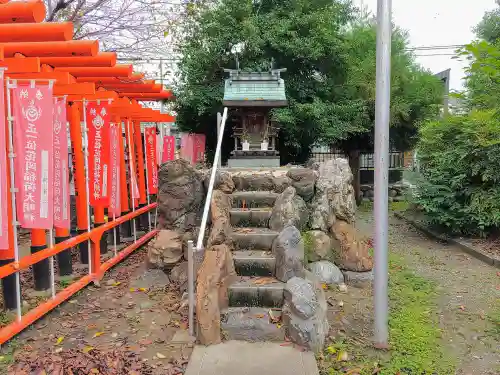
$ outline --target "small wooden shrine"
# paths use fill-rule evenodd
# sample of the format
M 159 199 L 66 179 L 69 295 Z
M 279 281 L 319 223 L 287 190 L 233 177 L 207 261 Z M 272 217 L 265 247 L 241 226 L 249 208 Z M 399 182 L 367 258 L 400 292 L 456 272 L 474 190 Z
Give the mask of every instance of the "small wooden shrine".
M 286 97 L 284 80 L 279 75 L 287 69 L 273 69 L 263 72 L 244 72 L 240 70 L 228 70 L 224 71 L 230 74 L 225 83 L 223 106 L 230 108 L 230 118 L 233 128 L 234 148 L 228 163 L 228 167 L 280 167 L 279 153 L 277 149 L 277 140 L 279 128 L 270 118 L 269 112 L 272 108 L 288 106 Z

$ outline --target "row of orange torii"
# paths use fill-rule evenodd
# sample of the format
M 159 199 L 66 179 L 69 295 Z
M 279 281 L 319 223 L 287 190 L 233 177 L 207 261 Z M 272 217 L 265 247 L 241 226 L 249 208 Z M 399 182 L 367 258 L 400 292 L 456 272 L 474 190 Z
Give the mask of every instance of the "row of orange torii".
M 17 320 L 0 330 L 0 345 L 85 285 L 99 278 L 103 272 L 147 240 L 153 233 L 149 211 L 155 207 L 154 198 L 158 190 L 158 162 L 175 157 L 165 156 L 158 160 L 156 123 L 174 123 L 175 117 L 145 107 L 139 102 L 173 100 L 172 92 L 153 80 L 147 80 L 142 73 L 134 73 L 132 65 L 120 65 L 114 52 L 99 52 L 98 41 L 72 40 L 73 26 L 72 22 L 45 23 L 45 4 L 39 0 L 17 1 L 0 0 L 0 277 L 2 281 L 3 307 L 17 310 Z M 51 290 L 52 299 L 22 316 L 20 270 L 33 267 L 35 290 Z M 55 264 L 60 277 L 73 273 L 71 245 L 78 245 L 80 262 L 88 265 L 89 276 L 58 293 L 55 279 Z M 29 229 L 31 234 L 31 255 L 21 254 L 18 238 L 18 227 Z M 95 249 L 105 256 L 108 248 L 105 231 L 112 227 L 115 253 L 113 258 L 101 264 L 102 259 Z M 194 135 L 185 135 L 182 146 L 192 150 L 205 140 Z M 135 242 L 120 253 L 116 253 L 120 235 Z M 69 179 L 71 173 L 74 182 L 76 215 L 72 214 Z M 160 138 L 161 149 L 170 152 L 171 137 Z M 71 219 L 76 216 L 77 237 L 70 238 Z M 138 228 L 148 232 L 141 241 L 137 237 Z M 68 162 L 67 147 L 71 148 L 71 166 Z M 141 132 L 141 123 L 151 124 Z M 189 156 L 193 162 L 199 156 Z M 197 148 L 196 155 L 203 151 Z

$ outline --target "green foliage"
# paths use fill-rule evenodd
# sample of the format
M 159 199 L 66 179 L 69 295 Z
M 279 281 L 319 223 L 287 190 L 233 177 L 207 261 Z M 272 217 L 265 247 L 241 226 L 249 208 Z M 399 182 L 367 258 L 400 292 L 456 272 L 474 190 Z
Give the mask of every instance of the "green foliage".
M 498 169 L 500 162 L 500 124 L 493 111 L 483 111 L 473 110 L 470 114 L 462 116 L 451 116 L 440 121 L 430 122 L 422 126 L 419 147 L 419 154 L 424 179 L 418 184 L 417 203 L 422 206 L 431 222 L 447 229 L 451 232 L 469 234 L 486 234 L 500 225 L 500 176 Z
M 483 17 L 482 21 L 478 24 L 474 31 L 482 39 L 490 43 L 495 43 L 500 42 L 500 1 L 498 0 L 496 2 L 498 7 L 495 9 L 486 13 Z
M 347 0 L 289 0 L 277 1 L 222 0 L 195 13 L 186 21 L 189 25 L 186 37 L 179 50 L 182 55 L 178 80 L 175 91 L 178 125 L 182 130 L 206 133 L 208 147 L 216 142 L 216 113 L 222 109 L 224 75 L 223 68 L 236 68 L 235 58 L 231 53 L 232 47 L 241 43 L 245 46 L 238 55 L 240 66 L 246 70 L 267 69 L 272 60 L 275 67 L 286 68 L 285 78 L 289 106 L 272 111 L 272 118 L 282 125 L 279 147 L 283 163 L 304 161 L 308 158 L 312 145 L 317 142 L 338 144 L 346 150 L 364 148 L 371 149 L 374 118 L 376 34 L 374 24 L 363 20 L 355 21 L 356 13 Z M 441 97 L 441 87 L 438 80 L 415 64 L 413 56 L 407 52 L 408 42 L 405 34 L 396 29 L 393 43 L 392 120 L 394 144 L 405 149 L 414 143 L 419 122 L 437 112 Z M 225 151 L 233 149 L 230 137 L 225 137 Z
M 500 107 L 500 41 L 497 46 L 486 41 L 477 41 L 467 45 L 459 52 L 459 56 L 464 57 L 471 62 L 466 69 L 466 84 L 467 92 L 462 96 L 467 100 L 468 108 L 489 109 L 495 109 L 498 111 Z

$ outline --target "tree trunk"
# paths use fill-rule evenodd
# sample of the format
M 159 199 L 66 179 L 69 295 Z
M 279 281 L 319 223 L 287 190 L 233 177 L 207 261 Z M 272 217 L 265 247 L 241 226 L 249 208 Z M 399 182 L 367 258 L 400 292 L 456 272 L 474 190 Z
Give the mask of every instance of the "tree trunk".
M 353 176 L 353 186 L 355 194 L 355 199 L 358 206 L 360 205 L 362 200 L 361 196 L 360 181 L 360 150 L 353 150 L 349 152 L 349 163 Z

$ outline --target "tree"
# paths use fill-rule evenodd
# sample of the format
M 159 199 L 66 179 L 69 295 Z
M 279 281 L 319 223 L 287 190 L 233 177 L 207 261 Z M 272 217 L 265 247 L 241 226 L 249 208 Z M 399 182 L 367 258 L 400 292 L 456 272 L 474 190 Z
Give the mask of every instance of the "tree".
M 474 30 L 479 37 L 484 40 L 490 43 L 494 44 L 500 41 L 500 0 L 496 0 L 497 8 L 491 11 L 485 13 L 482 20 L 476 27 Z
M 72 21 L 75 25 L 74 39 L 98 39 L 101 44 L 101 50 L 120 52 L 128 57 L 140 57 L 160 55 L 167 55 L 173 51 L 170 44 L 178 40 L 179 35 L 172 35 L 173 26 L 183 19 L 183 14 L 197 2 L 190 1 L 182 3 L 174 0 L 156 0 L 148 1 L 126 0 L 44 0 L 47 10 L 46 21 L 51 22 Z
M 278 68 L 287 68 L 285 78 L 289 107 L 272 111 L 273 119 L 281 124 L 280 147 L 282 162 L 303 162 L 308 158 L 312 145 L 319 142 L 338 145 L 347 153 L 356 150 L 372 150 L 375 94 L 375 71 L 376 33 L 373 23 L 355 20 L 356 13 L 349 3 L 339 0 L 286 0 L 278 2 L 267 0 L 254 1 L 222 0 L 219 5 L 208 8 L 195 20 L 189 36 L 181 46 L 182 57 L 179 80 L 176 90 L 178 119 L 181 129 L 205 133 L 214 142 L 216 114 L 221 108 L 223 92 L 223 68 L 235 68 L 235 59 L 230 52 L 232 46 L 242 42 L 244 49 L 239 56 L 240 66 L 250 70 L 268 67 L 270 60 Z M 392 120 L 393 132 L 395 146 L 407 147 L 413 144 L 419 121 L 438 111 L 438 105 L 442 100 L 440 82 L 415 64 L 413 56 L 406 51 L 408 44 L 405 34 L 396 30 L 393 46 Z

